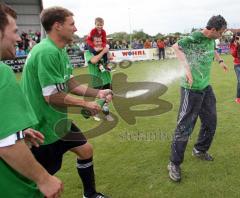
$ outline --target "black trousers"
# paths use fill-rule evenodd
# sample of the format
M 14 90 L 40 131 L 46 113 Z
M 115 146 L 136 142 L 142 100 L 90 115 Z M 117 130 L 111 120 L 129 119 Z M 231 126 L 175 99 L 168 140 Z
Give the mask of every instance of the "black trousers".
M 164 60 L 165 58 L 165 49 L 163 48 L 159 48 L 159 60 L 163 57 Z
M 237 80 L 237 92 L 236 97 L 239 98 L 240 98 L 240 64 L 238 65 L 234 65 L 234 69 L 236 74 Z
M 170 161 L 174 163 L 175 165 L 179 165 L 183 162 L 184 158 L 184 152 L 185 152 L 189 137 L 193 130 L 196 123 L 198 116 L 201 121 L 201 126 L 198 138 L 196 144 L 193 146 L 198 150 L 204 152 L 208 151 L 213 139 L 215 133 L 217 121 L 216 108 L 216 99 L 211 86 L 210 85 L 201 91 L 195 91 L 183 88 L 181 88 L 181 99 L 178 117 L 177 126 L 175 130 L 171 147 L 171 152 Z

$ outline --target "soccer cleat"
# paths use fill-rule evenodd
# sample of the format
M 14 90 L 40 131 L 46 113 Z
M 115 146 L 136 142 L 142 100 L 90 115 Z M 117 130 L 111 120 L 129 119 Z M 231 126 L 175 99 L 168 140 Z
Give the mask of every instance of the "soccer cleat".
M 236 98 L 235 101 L 236 103 L 240 104 L 240 98 Z
M 105 194 L 99 193 L 95 193 L 92 195 L 87 197 L 83 195 L 83 198 L 110 198 L 110 197 L 103 195 Z
M 114 118 L 109 114 L 105 116 L 105 119 L 110 122 L 114 121 Z
M 176 182 L 179 182 L 181 179 L 181 170 L 180 166 L 178 166 L 171 162 L 170 161 L 167 167 L 168 171 L 169 171 L 169 175 L 170 179 Z
M 199 151 L 195 148 L 193 148 L 192 155 L 202 160 L 209 161 L 213 161 L 214 159 L 211 155 L 206 152 Z

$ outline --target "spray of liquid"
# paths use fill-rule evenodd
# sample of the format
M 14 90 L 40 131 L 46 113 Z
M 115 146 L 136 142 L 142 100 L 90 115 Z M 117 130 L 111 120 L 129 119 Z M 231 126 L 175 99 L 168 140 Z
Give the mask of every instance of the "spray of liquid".
M 164 65 L 162 65 L 158 70 L 150 71 L 149 71 L 147 75 L 147 79 L 148 81 L 157 82 L 163 84 L 167 86 L 169 86 L 173 83 L 180 79 L 180 78 L 184 76 L 184 68 L 178 64 L 174 65 L 166 64 Z
M 144 89 L 143 90 L 129 91 L 127 92 L 125 97 L 127 98 L 131 98 L 139 96 L 144 94 L 148 92 L 150 90 Z
M 152 82 L 156 82 L 166 85 L 164 86 L 169 86 L 173 83 L 180 79 L 183 75 L 184 77 L 184 68 L 180 66 L 178 65 L 180 64 L 173 64 L 167 63 L 163 65 L 162 65 L 158 68 L 152 69 L 154 70 L 149 70 L 147 73 L 145 81 Z M 125 96 L 127 98 L 131 98 L 135 97 L 140 96 L 148 92 L 150 90 L 143 89 L 142 90 L 130 91 L 127 92 Z

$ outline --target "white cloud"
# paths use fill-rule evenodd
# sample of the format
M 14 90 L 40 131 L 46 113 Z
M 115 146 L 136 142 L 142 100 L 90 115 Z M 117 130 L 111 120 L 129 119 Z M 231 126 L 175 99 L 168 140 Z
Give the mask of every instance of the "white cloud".
M 75 17 L 74 17 L 78 30 L 77 34 L 81 36 L 87 34 L 94 26 L 94 19 L 99 16 L 105 19 L 105 23 L 104 28 L 108 34 L 121 31 L 130 32 L 130 23 L 132 30 L 138 30 L 143 29 L 147 34 L 154 35 L 158 33 L 183 32 L 190 31 L 192 27 L 204 27 L 208 19 L 213 15 L 220 14 L 224 16 L 230 27 L 236 28 L 240 27 L 240 23 L 238 19 L 239 8 L 240 8 L 238 0 L 192 0 L 168 0 L 164 1 L 154 0 L 122 0 L 118 1 L 108 0 L 95 1 L 83 0 L 43 0 L 44 7 L 55 6 L 62 6 L 70 10 L 74 13 Z M 129 16 L 131 20 L 131 24 L 129 21 Z

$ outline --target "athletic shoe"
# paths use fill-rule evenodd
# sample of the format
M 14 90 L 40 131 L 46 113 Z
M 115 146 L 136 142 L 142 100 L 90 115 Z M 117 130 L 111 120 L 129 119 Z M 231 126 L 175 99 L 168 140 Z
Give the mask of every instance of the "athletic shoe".
M 101 120 L 98 114 L 97 114 L 94 116 L 93 117 L 94 120 L 99 122 Z
M 193 148 L 192 155 L 202 160 L 209 161 L 213 161 L 214 160 L 212 156 L 206 152 L 203 152 L 199 151 L 195 148 Z
M 236 98 L 235 101 L 236 103 L 240 104 L 240 98 Z
M 103 195 L 105 194 L 99 193 L 95 193 L 92 195 L 87 197 L 83 195 L 83 198 L 110 198 L 110 197 Z
M 114 121 L 114 118 L 109 114 L 105 116 L 105 119 L 110 122 Z
M 169 175 L 170 179 L 176 182 L 179 182 L 181 179 L 181 170 L 180 166 L 178 166 L 171 162 L 170 161 L 167 167 L 168 171 L 169 171 Z

